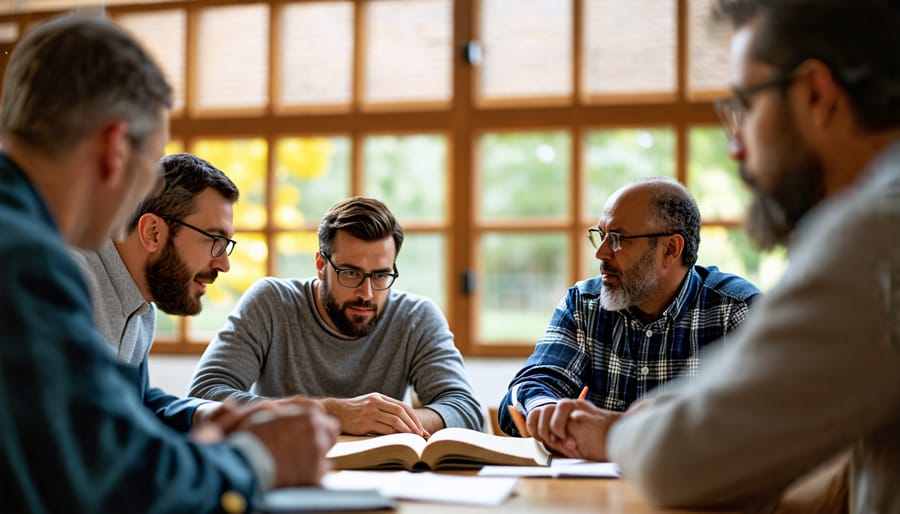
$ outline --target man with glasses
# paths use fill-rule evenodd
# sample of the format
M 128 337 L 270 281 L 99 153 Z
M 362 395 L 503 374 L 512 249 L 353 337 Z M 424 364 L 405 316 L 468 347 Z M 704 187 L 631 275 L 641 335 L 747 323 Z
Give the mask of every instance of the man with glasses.
M 679 374 L 694 375 L 700 370 L 700 349 L 734 330 L 746 319 L 750 305 L 759 292 L 751 283 L 737 276 L 720 272 L 715 266 L 696 266 L 700 228 L 700 212 L 689 191 L 676 181 L 667 179 L 648 179 L 624 186 L 607 200 L 598 225 L 587 230 L 600 266 L 600 275 L 573 285 L 557 307 L 546 331 L 522 369 L 515 375 L 499 407 L 500 428 L 512 435 L 522 435 L 520 428 L 565 456 L 572 453 L 551 430 L 551 426 L 566 422 L 557 407 L 561 400 L 576 398 L 586 386 L 589 395 L 579 403 L 615 417 L 651 390 L 665 389 L 665 383 Z M 515 426 L 511 407 L 524 415 L 525 426 Z
M 399 272 L 395 261 L 404 237 L 402 229 L 384 203 L 370 198 L 355 197 L 334 204 L 324 215 L 318 228 L 317 277 L 313 279 L 261 278 L 245 293 L 203 355 L 190 388 L 190 395 L 218 400 L 233 398 L 246 402 L 262 398 L 301 395 L 315 399 L 326 411 L 340 420 L 342 432 L 353 434 L 408 432 L 425 435 L 444 427 L 463 427 L 480 430 L 483 426 L 483 412 L 473 393 L 446 319 L 431 300 L 392 289 Z M 402 400 L 411 385 L 423 407 L 413 409 Z
M 180 153 L 166 156 L 159 161 L 164 181 L 163 189 L 143 201 L 128 223 L 127 238 L 119 242 L 107 241 L 99 251 L 73 250 L 73 257 L 82 269 L 94 307 L 94 317 L 98 328 L 115 350 L 118 360 L 138 368 L 141 377 L 144 402 L 166 424 L 178 430 L 187 431 L 205 419 L 215 418 L 219 403 L 195 399 L 181 399 L 149 386 L 148 363 L 147 357 L 155 335 L 156 308 L 172 315 L 188 316 L 198 314 L 202 307 L 200 298 L 221 272 L 227 272 L 230 267 L 228 258 L 236 243 L 229 238 L 233 233 L 233 206 L 239 195 L 237 187 L 223 172 L 204 160 L 190 154 Z

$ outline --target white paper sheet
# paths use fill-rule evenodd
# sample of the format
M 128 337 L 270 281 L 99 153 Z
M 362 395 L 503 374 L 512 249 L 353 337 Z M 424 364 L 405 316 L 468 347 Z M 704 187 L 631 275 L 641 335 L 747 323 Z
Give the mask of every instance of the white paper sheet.
M 580 459 L 570 459 L 554 458 L 549 467 L 535 466 L 484 466 L 477 475 L 481 477 L 554 477 L 558 478 L 573 477 L 620 478 L 620 472 L 617 465 L 611 462 L 599 462 Z
M 391 498 L 429 502 L 486 506 L 498 506 L 510 496 L 517 482 L 517 478 L 448 475 L 429 472 L 386 471 L 358 471 L 344 470 L 328 473 L 323 480 L 323 486 L 327 489 L 335 490 L 346 489 L 376 489 L 383 495 Z

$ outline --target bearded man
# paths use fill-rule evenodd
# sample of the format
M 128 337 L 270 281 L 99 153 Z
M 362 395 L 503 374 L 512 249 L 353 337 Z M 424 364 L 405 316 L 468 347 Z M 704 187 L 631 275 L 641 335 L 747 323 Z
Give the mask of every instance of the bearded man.
M 511 382 L 499 408 L 500 427 L 510 435 L 520 435 L 507 406 L 511 406 L 523 413 L 530 433 L 558 451 L 548 429 L 560 400 L 577 397 L 584 386 L 591 392 L 586 400 L 606 411 L 621 412 L 652 389 L 664 389 L 665 383 L 679 374 L 695 375 L 700 367 L 700 349 L 714 341 L 722 339 L 746 319 L 751 303 L 760 293 L 756 287 L 741 277 L 721 272 L 714 266 L 706 267 L 695 265 L 700 238 L 700 213 L 695 201 L 685 187 L 673 180 L 657 178 L 632 183 L 615 192 L 606 203 L 598 225 L 588 230 L 588 236 L 596 251 L 595 256 L 600 262 L 600 276 L 576 283 L 558 305 L 543 338 L 537 342 L 535 350 Z
M 316 254 L 317 278 L 305 279 L 262 278 L 250 287 L 208 347 L 200 361 L 188 394 L 215 400 L 230 398 L 245 402 L 302 395 L 316 400 L 327 412 L 339 419 L 343 433 L 355 434 L 408 432 L 425 435 L 445 427 L 462 427 L 481 430 L 484 422 L 483 411 L 474 394 L 446 319 L 436 305 L 429 299 L 391 289 L 399 273 L 395 262 L 404 238 L 401 226 L 383 203 L 371 198 L 353 197 L 334 204 L 325 214 L 318 228 L 319 250 Z M 411 385 L 423 407 L 413 408 L 402 400 Z
M 71 253 L 85 277 L 93 304 L 95 321 L 100 332 L 115 350 L 118 361 L 137 367 L 141 377 L 145 403 L 165 424 L 185 432 L 218 407 L 215 403 L 194 399 L 181 399 L 149 386 L 147 355 L 154 340 L 157 308 L 174 315 L 195 315 L 201 311 L 200 298 L 220 272 L 228 272 L 230 265 L 228 257 L 236 242 L 230 239 L 233 234 L 233 205 L 240 195 L 237 187 L 223 172 L 204 160 L 189 154 L 172 154 L 159 161 L 165 180 L 163 188 L 142 202 L 127 226 L 127 237 L 120 242 L 108 241 L 98 251 L 73 249 Z

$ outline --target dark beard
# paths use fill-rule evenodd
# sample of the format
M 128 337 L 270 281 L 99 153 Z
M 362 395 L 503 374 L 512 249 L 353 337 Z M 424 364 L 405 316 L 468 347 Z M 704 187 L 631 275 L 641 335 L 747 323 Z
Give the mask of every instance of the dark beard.
M 346 302 L 342 305 L 338 304 L 331 293 L 330 285 L 326 277 L 320 283 L 320 299 L 327 314 L 337 328 L 338 332 L 348 337 L 362 337 L 368 335 L 374 331 L 380 318 L 380 313 L 374 302 L 361 300 Z M 364 322 L 362 317 L 353 315 L 353 319 L 345 313 L 346 309 L 352 306 L 375 309 L 373 317 L 368 322 Z
M 169 240 L 158 259 L 154 262 L 146 264 L 145 274 L 152 297 L 158 308 L 169 314 L 176 315 L 194 315 L 200 312 L 202 308 L 199 296 L 193 297 L 188 293 L 193 277 L 187 267 L 180 258 L 170 240 Z M 217 272 L 213 270 L 206 278 L 215 279 Z
M 823 168 L 821 161 L 805 147 L 793 131 L 790 116 L 786 111 L 781 120 L 781 137 L 777 138 L 784 152 L 772 171 L 773 182 L 766 186 L 760 184 L 758 180 L 748 175 L 742 165 L 740 172 L 740 176 L 753 193 L 752 203 L 749 207 L 745 227 L 747 232 L 758 248 L 764 251 L 772 249 L 777 244 L 787 245 L 792 233 L 802 218 L 824 197 Z

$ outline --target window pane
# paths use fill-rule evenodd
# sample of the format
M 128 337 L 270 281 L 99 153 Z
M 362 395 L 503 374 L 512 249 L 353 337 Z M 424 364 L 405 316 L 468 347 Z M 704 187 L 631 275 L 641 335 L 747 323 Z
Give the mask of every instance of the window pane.
M 207 343 L 221 327 L 240 297 L 254 281 L 266 275 L 267 246 L 261 233 L 236 233 L 235 240 L 239 241 L 229 259 L 231 266 L 229 272 L 219 274 L 217 280 L 207 289 L 207 294 L 202 297 L 203 308 L 200 314 L 191 318 L 189 340 Z
M 594 222 L 598 219 L 609 196 L 624 185 L 643 178 L 658 177 L 675 177 L 675 135 L 672 129 L 620 129 L 618 130 L 600 130 L 587 132 L 585 150 L 586 180 L 583 216 Z
M 701 217 L 705 223 L 716 221 L 735 221 L 743 219 L 751 196 L 739 176 L 736 163 L 727 156 L 727 140 L 722 129 L 717 128 L 694 128 L 689 131 L 688 187 L 700 207 Z
M 374 0 L 366 4 L 365 56 L 365 99 L 366 103 L 417 101 L 449 101 L 451 97 L 451 60 L 454 55 L 452 44 L 452 3 L 448 0 Z
M 184 152 L 184 148 L 182 140 L 171 140 L 164 146 L 164 155 L 168 155 L 176 153 L 180 153 Z
M 234 223 L 236 230 L 261 228 L 266 222 L 265 197 L 267 146 L 264 139 L 235 139 L 233 140 L 199 140 L 194 144 L 192 152 L 223 171 L 239 187 L 240 197 L 234 208 Z
M 479 213 L 482 219 L 565 216 L 569 208 L 570 136 L 565 131 L 533 133 L 503 133 L 487 134 L 481 137 L 479 152 Z
M 397 264 L 400 275 L 393 287 L 405 291 L 425 296 L 431 299 L 446 313 L 447 309 L 446 266 L 446 239 L 442 234 L 424 233 L 407 233 L 397 260 Z
M 154 340 L 172 341 L 177 339 L 178 335 L 178 329 L 180 322 L 183 318 L 179 316 L 175 316 L 169 315 L 158 309 L 157 310 L 157 318 L 155 336 Z
M 304 231 L 279 234 L 275 238 L 277 270 L 273 270 L 275 276 L 290 278 L 307 278 L 316 276 L 315 253 L 318 249 L 318 237 L 316 231 Z
M 280 71 L 279 103 L 283 105 L 324 104 L 349 104 L 352 99 L 353 31 L 353 5 L 349 2 L 330 2 L 324 3 L 287 4 L 281 12 Z
M 480 68 L 480 98 L 485 100 L 531 97 L 564 97 L 572 94 L 572 0 L 481 0 L 481 31 L 485 58 Z
M 732 31 L 730 24 L 726 21 L 715 22 L 711 16 L 712 0 L 690 0 L 689 7 L 689 23 L 688 27 L 689 57 L 688 83 L 691 92 L 699 90 L 722 90 L 727 89 L 728 81 L 730 42 Z
M 490 344 L 502 342 L 535 343 L 544 332 L 556 305 L 569 286 L 567 282 L 568 243 L 564 234 L 513 234 L 491 233 L 481 237 L 478 262 L 481 273 L 477 286 L 482 305 L 477 310 L 478 341 Z
M 585 61 L 583 79 L 585 93 L 592 94 L 666 92 L 674 92 L 676 87 L 676 2 L 672 0 L 587 0 L 584 5 L 584 57 Z
M 323 214 L 332 204 L 349 195 L 350 186 L 349 139 L 345 137 L 312 137 L 308 138 L 287 138 L 278 140 L 276 144 L 275 221 L 281 227 L 299 227 L 317 225 Z
M 168 81 L 173 88 L 174 104 L 174 109 L 181 109 L 184 105 L 185 66 L 186 40 L 186 17 L 185 10 L 180 10 L 136 12 L 116 16 L 115 21 L 119 23 L 132 32 L 163 70 Z
M 698 254 L 698 264 L 718 266 L 722 271 L 739 275 L 749 280 L 763 291 L 770 289 L 780 278 L 787 264 L 785 251 L 781 249 L 761 254 L 757 251 L 742 228 L 706 227 L 701 230 L 701 241 Z
M 197 34 L 197 51 L 195 61 L 199 67 L 197 71 L 197 92 L 196 105 L 201 109 L 215 109 L 265 106 L 268 102 L 267 79 L 269 75 L 268 58 L 269 11 L 266 4 L 201 9 L 198 13 Z
M 379 136 L 367 137 L 364 142 L 364 193 L 383 201 L 402 223 L 410 221 L 442 221 L 446 219 L 447 145 L 445 137 L 436 135 L 414 135 L 410 136 Z

